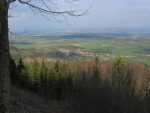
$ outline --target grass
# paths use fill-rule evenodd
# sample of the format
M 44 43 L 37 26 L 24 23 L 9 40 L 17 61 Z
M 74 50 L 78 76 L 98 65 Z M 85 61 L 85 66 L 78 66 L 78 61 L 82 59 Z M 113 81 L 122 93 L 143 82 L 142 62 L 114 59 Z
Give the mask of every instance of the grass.
M 150 54 L 150 40 L 149 36 L 128 36 L 124 35 L 120 36 L 114 35 L 103 36 L 99 35 L 93 36 L 90 34 L 62 34 L 62 36 L 58 34 L 53 34 L 55 35 L 43 36 L 32 36 L 24 37 L 26 36 L 20 37 L 16 37 L 16 40 L 10 40 L 10 45 L 19 48 L 27 49 L 29 50 L 35 48 L 36 48 L 40 49 L 39 53 L 41 52 L 41 48 L 42 49 L 49 48 L 53 49 L 54 48 L 75 49 L 82 49 L 80 50 L 85 51 L 92 52 L 98 54 L 106 54 L 104 53 L 123 55 L 144 55 Z M 148 63 L 149 65 L 149 59 L 136 59 L 136 61 L 141 62 Z M 49 50 L 47 49 L 47 53 Z
M 39 38 L 26 38 L 17 43 L 14 41 L 12 41 L 12 45 L 19 48 L 26 48 L 30 49 L 31 48 L 48 47 L 58 47 L 68 49 L 74 49 L 79 48 L 85 51 L 91 51 L 97 53 L 112 53 L 112 51 L 113 51 L 119 54 L 146 54 L 150 53 L 149 49 L 150 47 L 149 43 L 144 43 L 144 40 L 146 39 L 140 40 L 135 40 L 132 44 L 132 40 L 120 39 L 114 39 L 114 42 L 112 42 L 112 39 L 106 39 L 96 38 L 88 39 L 86 40 L 81 38 L 73 39 L 51 39 L 50 37 L 49 41 L 47 38 L 42 38 L 43 37 Z M 129 42 L 130 40 L 130 44 Z

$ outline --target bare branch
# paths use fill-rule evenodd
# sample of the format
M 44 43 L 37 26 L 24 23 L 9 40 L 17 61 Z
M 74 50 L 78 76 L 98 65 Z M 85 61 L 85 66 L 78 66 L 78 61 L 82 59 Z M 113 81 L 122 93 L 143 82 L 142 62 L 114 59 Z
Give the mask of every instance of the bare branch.
M 51 0 L 46 0 L 53 5 L 58 5 L 56 4 Z
M 18 0 L 8 0 L 8 2 L 9 4 L 14 2 Z
M 65 0 L 67 3 L 72 4 L 73 2 L 80 1 L 78 0 Z
M 34 4 L 32 1 L 33 0 L 9 0 L 10 4 L 11 3 L 15 1 L 19 1 L 18 2 L 24 5 L 27 5 L 31 10 L 34 14 L 38 14 L 43 16 L 45 19 L 49 21 L 49 17 L 47 16 L 53 16 L 56 21 L 60 23 L 61 21 L 57 18 L 56 17 L 56 16 L 60 16 L 64 18 L 67 24 L 69 25 L 69 23 L 67 19 L 67 15 L 71 16 L 76 17 L 87 15 L 89 10 L 92 6 L 92 5 L 86 10 L 83 11 L 79 10 L 75 10 L 71 8 L 70 8 L 67 10 L 62 11 L 61 9 L 59 12 L 58 8 L 59 9 L 57 6 L 57 1 L 56 3 L 52 0 L 37 0 L 40 1 L 42 5 L 38 5 L 40 6 Z M 64 0 L 65 2 L 70 4 L 71 6 L 74 5 L 73 2 L 77 2 L 80 0 Z M 56 9 L 58 10 L 55 10 Z
M 19 33 L 15 33 L 9 30 L 8 33 L 9 31 L 10 36 L 14 36 L 25 35 L 23 34 L 27 33 L 27 29 L 25 29 L 25 30 Z
M 38 6 L 34 5 L 29 2 L 32 0 L 27 1 L 19 0 L 18 1 L 22 4 L 28 5 L 28 6 L 33 8 L 39 12 L 40 13 L 51 15 L 55 15 L 53 14 L 60 15 L 64 15 L 77 16 L 75 17 L 84 15 L 89 11 L 87 10 L 79 14 L 77 13 L 81 11 L 77 10 L 73 10 L 59 11 L 55 11 L 51 10 L 49 6 L 47 5 L 46 4 L 43 0 L 41 0 L 41 1 L 45 7 L 46 8 L 42 8 Z

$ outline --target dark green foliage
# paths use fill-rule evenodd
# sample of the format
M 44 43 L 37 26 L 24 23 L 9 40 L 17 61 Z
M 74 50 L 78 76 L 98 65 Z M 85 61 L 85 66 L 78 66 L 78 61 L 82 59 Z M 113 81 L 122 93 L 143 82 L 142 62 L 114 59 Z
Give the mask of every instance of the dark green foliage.
M 111 81 L 112 85 L 116 88 L 123 89 L 123 90 L 128 89 L 131 87 L 131 76 L 127 71 L 127 70 L 124 64 L 121 59 L 120 57 L 114 64 L 113 69 L 112 77 Z
M 21 72 L 25 67 L 21 58 L 20 57 L 18 65 L 17 68 L 18 66 L 18 71 Z
M 60 63 L 58 59 L 55 64 L 55 71 L 57 74 L 60 70 Z
M 23 62 L 21 58 L 20 58 L 19 62 L 17 66 L 18 82 L 18 84 L 16 84 L 20 87 L 29 88 L 31 87 L 31 81 L 29 76 L 27 75 L 26 70 L 26 69 Z
M 45 65 L 44 60 L 42 60 L 42 63 L 40 71 L 41 71 L 40 74 L 40 79 L 39 77 L 40 83 L 40 93 L 43 95 L 48 95 L 48 79 L 47 75 L 48 75 L 47 67 Z
M 11 83 L 14 84 L 17 82 L 18 82 L 17 68 L 16 65 L 15 61 L 11 58 L 10 61 L 10 73 Z
M 72 97 L 73 89 L 73 82 L 70 70 L 69 68 L 68 76 L 67 74 L 65 85 L 65 92 L 68 92 L 64 95 L 67 95 L 65 96 L 66 98 L 70 97 L 71 98 Z
M 91 67 L 91 76 L 87 76 L 86 70 L 82 69 L 81 68 L 81 72 L 74 72 L 72 68 L 68 64 L 68 67 L 64 62 L 58 61 L 53 62 L 53 66 L 49 69 L 50 68 L 47 62 L 43 60 L 41 61 L 34 60 L 34 61 L 25 65 L 20 58 L 19 63 L 17 67 L 17 75 L 12 76 L 14 83 L 19 80 L 19 86 L 30 89 L 35 93 L 39 95 L 47 98 L 51 100 L 66 101 L 70 102 L 69 109 L 70 113 L 142 113 L 149 113 L 150 111 L 149 107 L 150 103 L 150 98 L 147 94 L 142 99 L 139 95 L 135 95 L 134 91 L 134 87 L 132 86 L 131 73 L 126 67 L 121 58 L 116 61 L 113 66 L 112 75 L 110 79 L 106 79 L 104 80 L 101 78 L 102 74 L 100 70 L 99 60 L 96 58 L 94 63 Z M 15 64 L 12 60 L 12 72 L 16 72 L 15 69 Z M 80 76 L 76 75 L 80 73 Z M 15 80 L 13 77 L 16 77 Z
M 93 77 L 95 80 L 98 79 L 100 80 L 101 79 L 100 76 L 99 63 L 99 58 L 97 56 L 95 59 L 95 62 L 93 66 Z
M 129 107 L 131 107 L 130 110 L 132 110 L 135 108 L 131 108 L 134 107 L 135 101 L 134 99 L 136 98 L 134 94 L 134 93 L 131 83 L 132 82 L 131 79 L 131 75 L 129 71 L 125 66 L 125 65 L 122 60 L 121 58 L 118 58 L 116 62 L 114 62 L 113 70 L 111 79 L 112 91 L 113 100 L 111 101 L 113 101 L 112 105 L 114 105 L 114 109 L 115 107 L 117 111 L 114 112 L 120 112 L 122 111 L 120 108 L 124 108 L 123 111 L 124 111 L 128 112 L 132 112 L 130 111 L 128 111 L 128 107 L 127 106 L 130 105 Z M 115 106 L 117 103 L 118 107 Z
M 21 88 L 21 87 L 30 89 L 31 87 L 31 78 L 27 75 L 26 70 L 26 69 L 23 62 L 21 58 L 20 59 L 18 64 L 17 66 L 15 62 L 12 58 L 10 61 L 10 71 L 11 83 L 16 86 Z

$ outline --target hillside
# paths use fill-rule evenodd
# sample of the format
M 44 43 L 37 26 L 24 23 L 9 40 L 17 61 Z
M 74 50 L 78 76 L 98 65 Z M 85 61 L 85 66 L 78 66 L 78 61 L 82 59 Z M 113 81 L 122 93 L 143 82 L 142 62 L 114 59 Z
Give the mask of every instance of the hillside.
M 149 113 L 150 109 L 149 110 L 150 94 L 149 95 L 150 87 L 150 67 L 142 64 L 135 63 L 131 63 L 123 62 L 120 57 L 118 60 L 112 63 L 110 62 L 99 62 L 97 58 L 95 61 L 73 61 L 67 62 L 60 60 L 53 60 L 49 61 L 41 59 L 33 59 L 30 61 L 23 63 L 21 58 L 17 67 L 11 64 L 11 78 L 12 82 L 16 87 L 12 87 L 12 96 L 13 94 L 12 103 L 12 109 L 13 113 L 125 113 L 141 113 L 136 111 L 142 111 L 142 113 Z
M 30 91 L 25 90 L 14 87 L 12 87 L 12 107 L 11 109 L 12 113 L 46 113 L 46 109 L 45 109 L 47 106 L 44 100 L 36 95 L 34 94 Z
M 28 90 L 25 90 L 21 88 L 22 89 L 13 86 L 12 89 L 12 99 L 11 104 L 12 102 L 11 111 L 13 113 L 66 113 L 70 110 L 68 110 L 69 106 L 69 103 L 67 102 L 61 101 L 63 102 L 54 100 L 48 101 L 46 98 L 37 96 L 37 95 L 32 92 Z

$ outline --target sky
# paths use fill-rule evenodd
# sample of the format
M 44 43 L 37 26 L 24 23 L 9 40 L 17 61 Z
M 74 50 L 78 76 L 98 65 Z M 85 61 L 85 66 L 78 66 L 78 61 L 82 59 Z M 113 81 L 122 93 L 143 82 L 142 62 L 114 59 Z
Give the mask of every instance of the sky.
M 105 29 L 111 28 L 112 29 L 118 28 L 119 29 L 149 29 L 150 27 L 150 0 L 79 0 L 75 2 L 73 3 L 75 4 L 70 4 L 63 2 L 66 0 L 52 0 L 56 5 L 49 4 L 52 8 L 53 9 L 58 11 L 65 10 L 71 10 L 69 9 L 79 10 L 79 13 L 83 11 L 83 12 L 89 9 L 86 15 L 85 15 L 78 17 L 74 17 L 66 16 L 66 18 L 65 18 L 61 16 L 46 16 L 46 17 L 39 14 L 35 14 L 29 7 L 21 4 L 17 2 L 12 4 L 10 7 L 9 13 L 11 16 L 9 19 L 9 29 L 14 32 L 17 31 L 26 31 L 30 32 L 35 31 L 44 32 L 62 32 L 69 31 L 73 32 L 88 31 L 88 32 L 93 30 L 98 31 Z M 34 1 L 30 3 L 32 3 L 39 6 L 40 7 L 44 7 L 41 2 L 37 2 L 41 0 L 31 0 Z M 66 20 L 67 17 L 67 22 Z

